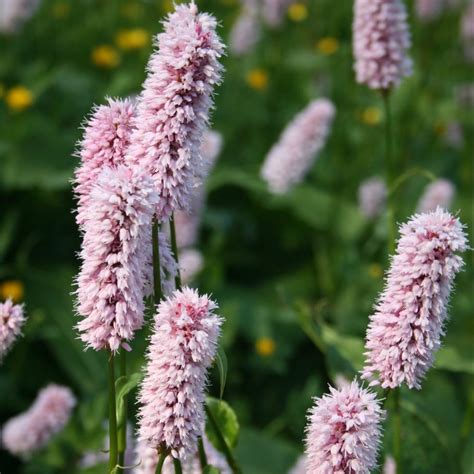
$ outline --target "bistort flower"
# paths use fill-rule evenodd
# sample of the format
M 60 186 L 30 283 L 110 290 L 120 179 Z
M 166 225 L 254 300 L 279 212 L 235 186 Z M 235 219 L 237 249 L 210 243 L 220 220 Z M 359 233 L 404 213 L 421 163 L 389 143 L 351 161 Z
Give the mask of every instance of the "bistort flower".
M 160 303 L 155 317 L 153 333 L 147 355 L 147 365 L 139 396 L 140 401 L 138 438 L 152 448 L 157 449 L 162 446 L 170 450 L 171 455 L 176 458 L 184 459 L 195 452 L 197 440 L 201 434 L 204 421 L 204 391 L 206 383 L 207 371 L 215 356 L 222 319 L 213 312 L 218 306 L 206 296 L 200 296 L 193 290 L 185 287 L 181 290 L 176 290 L 173 295 Z
M 309 410 L 306 441 L 307 473 L 324 474 L 344 473 L 349 474 L 368 474 L 375 468 L 381 436 L 381 428 L 380 424 L 385 414 L 376 398 L 375 394 L 361 387 L 355 381 L 339 390 L 330 386 L 330 393 L 320 398 L 315 399 L 315 405 Z
M 0 362 L 12 346 L 15 341 L 21 333 L 21 329 L 26 320 L 24 313 L 23 305 L 15 305 L 11 299 L 7 299 L 4 303 L 0 303 Z
M 121 345 L 127 347 L 126 342 L 132 339 L 135 333 L 143 324 L 145 280 L 149 275 L 148 267 L 151 260 L 148 244 L 151 240 L 151 221 L 159 199 L 151 178 L 139 175 L 125 167 L 104 168 L 91 192 L 87 210 L 83 243 L 80 254 L 82 265 L 77 281 L 77 312 L 83 318 L 77 325 L 81 338 L 89 348 L 117 351 Z
M 243 56 L 252 51 L 260 39 L 261 33 L 261 27 L 258 16 L 258 7 L 255 0 L 245 0 L 243 3 L 241 12 L 235 21 L 231 29 L 229 37 L 229 51 L 235 56 Z
M 0 33 L 9 34 L 15 33 L 25 21 L 29 19 L 35 12 L 40 4 L 40 0 L 2 0 L 0 11 Z
M 379 384 L 384 388 L 396 388 L 404 383 L 410 388 L 421 388 L 421 380 L 433 363 L 434 355 L 440 346 L 441 338 L 444 334 L 444 327 L 447 317 L 447 307 L 455 276 L 463 267 L 463 259 L 455 253 L 465 251 L 467 247 L 466 237 L 459 219 L 439 208 L 433 212 L 415 215 L 400 228 L 400 237 L 386 281 L 385 289 L 380 296 L 376 308 L 375 313 L 371 316 L 366 338 L 366 359 L 362 377 L 372 381 L 371 385 Z
M 372 219 L 380 215 L 384 208 L 387 196 L 387 189 L 384 180 L 378 177 L 372 177 L 362 182 L 359 187 L 358 193 L 359 209 L 362 214 L 368 218 Z
M 51 384 L 41 390 L 31 407 L 25 412 L 7 421 L 2 430 L 2 444 L 11 454 L 27 457 L 36 451 L 46 446 L 51 439 L 55 435 L 63 429 L 69 420 L 73 409 L 76 403 L 76 399 L 69 388 L 53 384 Z
M 443 179 L 439 179 L 434 181 L 428 185 L 420 199 L 417 207 L 417 211 L 423 213 L 434 211 L 439 207 L 448 210 L 451 205 L 455 195 L 455 187 L 449 180 Z
M 397 86 L 403 78 L 412 75 L 412 62 L 408 54 L 411 43 L 407 20 L 406 8 L 402 0 L 355 0 L 354 9 L 353 36 L 353 49 L 357 82 L 365 84 L 372 89 L 387 90 Z
M 332 103 L 326 99 L 318 99 L 313 101 L 293 119 L 283 132 L 279 140 L 272 148 L 266 158 L 261 170 L 261 176 L 267 183 L 271 192 L 278 194 L 284 194 L 293 186 L 301 181 L 314 163 L 317 153 L 324 147 L 335 113 L 335 109 Z
M 208 124 L 214 87 L 221 82 L 222 68 L 219 60 L 225 48 L 216 33 L 216 19 L 206 13 L 198 13 L 197 5 L 193 3 L 177 5 L 164 24 L 164 31 L 157 36 L 156 41 L 157 51 L 153 53 L 148 64 L 148 74 L 138 101 L 135 125 L 127 155 L 127 160 L 153 176 L 156 188 L 160 196 L 157 214 L 161 221 L 170 216 L 174 210 L 185 209 L 189 206 L 190 197 L 201 173 L 202 164 L 200 149 L 203 134 Z

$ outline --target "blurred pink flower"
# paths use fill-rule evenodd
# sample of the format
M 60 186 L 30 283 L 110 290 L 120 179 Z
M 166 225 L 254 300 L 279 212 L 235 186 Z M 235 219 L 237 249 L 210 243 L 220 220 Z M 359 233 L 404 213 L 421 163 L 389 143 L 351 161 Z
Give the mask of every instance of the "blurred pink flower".
M 242 10 L 232 26 L 229 36 L 229 51 L 235 56 L 242 56 L 252 51 L 260 39 L 261 35 L 261 27 L 258 16 L 258 4 L 254 1 L 243 1 Z
M 134 332 L 142 326 L 144 307 L 143 299 L 147 273 L 147 264 L 150 260 L 148 244 L 151 238 L 151 220 L 159 198 L 150 178 L 140 176 L 123 166 L 114 169 L 104 168 L 91 192 L 88 204 L 83 244 L 80 254 L 82 265 L 77 281 L 77 310 L 82 319 L 77 325 L 82 340 L 89 346 L 96 350 L 105 349 L 116 351 L 134 337 Z
M 356 0 L 354 8 L 353 39 L 353 49 L 357 82 L 362 83 L 373 89 L 386 90 L 398 86 L 402 79 L 412 74 L 412 62 L 408 55 L 411 42 L 407 21 L 407 15 L 404 3 L 400 0 Z
M 275 27 L 279 26 L 282 22 L 285 16 L 287 10 L 289 6 L 292 2 L 292 0 L 262 0 L 262 15 L 265 22 L 270 26 Z
M 261 175 L 268 185 L 270 192 L 277 194 L 283 194 L 289 191 L 291 187 L 301 182 L 313 164 L 318 153 L 324 146 L 330 131 L 335 112 L 334 105 L 327 99 L 318 99 L 311 102 L 304 110 L 299 113 L 285 129 L 277 142 L 267 155 L 261 170 Z
M 203 134 L 208 124 L 214 87 L 220 83 L 223 68 L 219 62 L 224 50 L 224 46 L 215 32 L 217 24 L 215 18 L 205 13 L 199 13 L 195 3 L 176 5 L 174 12 L 170 14 L 164 24 L 164 31 L 158 35 L 156 41 L 157 51 L 153 53 L 148 64 L 148 75 L 138 101 L 135 127 L 126 159 L 152 175 L 160 197 L 157 213 L 161 220 L 168 218 L 174 210 L 187 208 L 193 191 L 202 172 L 202 163 L 200 149 Z
M 397 474 L 396 463 L 393 457 L 391 456 L 387 456 L 383 467 L 383 474 Z
M 384 209 L 387 195 L 387 189 L 384 180 L 378 177 L 371 177 L 360 184 L 358 192 L 359 209 L 363 215 L 370 219 L 374 218 L 381 214 Z
M 173 457 L 184 459 L 195 452 L 197 439 L 201 434 L 204 418 L 204 391 L 206 383 L 207 371 L 215 356 L 221 323 L 221 318 L 215 314 L 216 304 L 206 296 L 199 296 L 195 290 L 185 287 L 181 290 L 176 290 L 173 295 L 160 303 L 155 316 L 154 328 L 147 356 L 148 361 L 143 382 L 140 388 L 139 401 L 140 401 L 138 438 L 152 448 L 156 449 L 163 444 L 171 453 Z
M 307 474 L 306 466 L 307 462 L 307 459 L 305 455 L 301 455 L 297 460 L 297 461 L 293 467 L 288 471 L 288 474 Z
M 455 149 L 458 150 L 462 148 L 464 144 L 464 136 L 463 129 L 461 125 L 458 121 L 450 121 L 447 125 L 444 134 L 444 139 L 446 144 Z
M 201 270 L 203 266 L 203 259 L 202 254 L 197 250 L 188 248 L 180 252 L 179 258 L 181 279 L 184 285 L 188 285 Z
M 439 179 L 427 185 L 423 194 L 420 199 L 417 207 L 417 211 L 423 213 L 433 211 L 440 207 L 446 210 L 450 208 L 455 195 L 455 187 L 449 180 L 443 179 Z
M 107 104 L 96 107 L 84 127 L 84 135 L 78 146 L 77 156 L 81 159 L 80 166 L 75 170 L 74 190 L 78 200 L 77 221 L 82 228 L 88 212 L 87 207 L 90 197 L 91 190 L 104 167 L 116 167 L 125 163 L 125 154 L 129 145 L 132 128 L 132 120 L 134 113 L 134 107 L 133 102 L 127 99 L 123 100 L 115 100 L 108 98 Z
M 429 21 L 434 19 L 438 17 L 442 12 L 444 8 L 444 0 L 416 0 L 415 9 L 418 18 L 424 21 Z
M 465 56 L 468 61 L 474 61 L 474 1 L 471 0 L 464 13 L 461 20 L 461 34 L 464 44 L 464 48 Z
M 307 473 L 331 474 L 336 473 L 359 474 L 367 474 L 376 467 L 377 454 L 380 443 L 381 433 L 380 424 L 384 417 L 385 413 L 381 408 L 374 393 L 360 387 L 355 381 L 339 390 L 330 386 L 330 393 L 320 398 L 315 399 L 315 405 L 309 411 L 306 442 L 307 468 Z
M 27 457 L 33 453 L 48 444 L 52 437 L 63 429 L 69 420 L 72 410 L 76 403 L 75 398 L 69 388 L 53 384 L 51 384 L 41 390 L 31 407 L 25 412 L 7 421 L 3 428 L 2 435 L 2 444 L 10 453 L 24 457 Z
M 9 34 L 15 33 L 23 23 L 31 17 L 35 12 L 40 4 L 40 0 L 2 0 L 0 7 L 0 33 Z
M 366 360 L 362 377 L 372 381 L 371 385 L 380 385 L 384 388 L 396 388 L 405 382 L 409 388 L 421 388 L 421 379 L 432 365 L 435 353 L 439 348 L 447 316 L 447 307 L 455 275 L 462 269 L 463 259 L 455 253 L 466 250 L 467 246 L 466 236 L 459 220 L 443 210 L 439 208 L 433 212 L 415 215 L 406 223 L 401 226 L 396 255 L 393 256 L 384 291 L 379 298 L 375 313 L 371 316 L 366 338 Z
M 23 305 L 15 305 L 11 299 L 7 299 L 4 303 L 0 303 L 0 362 L 10 349 L 17 338 L 21 333 L 21 329 L 26 320 L 24 313 L 24 309 Z

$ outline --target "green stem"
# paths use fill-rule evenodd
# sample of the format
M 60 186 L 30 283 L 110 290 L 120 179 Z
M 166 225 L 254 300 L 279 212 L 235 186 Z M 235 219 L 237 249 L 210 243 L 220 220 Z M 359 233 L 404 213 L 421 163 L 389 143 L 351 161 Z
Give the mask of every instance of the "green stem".
M 207 457 L 205 451 L 203 442 L 202 437 L 199 437 L 198 442 L 198 452 L 199 456 L 200 466 L 203 471 L 208 464 Z
M 391 189 L 394 180 L 395 166 L 393 151 L 392 137 L 393 133 L 392 128 L 392 123 L 390 103 L 390 90 L 383 90 L 382 94 L 385 112 L 385 139 L 386 153 L 385 157 L 386 177 L 386 182 L 387 190 Z M 395 218 L 393 194 L 389 194 L 387 197 L 387 219 L 388 233 L 387 237 L 388 241 L 388 250 L 389 256 L 393 254 L 395 250 L 396 231 L 395 230 Z
M 126 394 L 123 398 L 122 413 L 120 418 L 123 420 L 122 426 L 119 427 L 118 432 L 118 463 L 119 467 L 118 472 L 123 472 L 122 466 L 124 466 L 125 462 L 125 457 L 127 434 L 127 398 Z M 123 348 L 119 353 L 120 371 L 120 376 L 126 377 L 126 352 Z
M 163 465 L 167 456 L 168 452 L 166 450 L 162 450 L 160 455 L 156 469 L 156 474 L 161 474 L 162 472 Z
M 213 428 L 228 464 L 232 470 L 233 474 L 240 474 L 241 472 L 231 451 L 213 415 L 211 411 L 206 404 L 205 408 L 207 416 Z
M 400 388 L 393 389 L 394 411 L 394 426 L 393 449 L 394 457 L 396 465 L 397 474 L 402 474 L 401 449 L 401 419 L 400 396 Z
M 117 432 L 116 405 L 115 382 L 115 373 L 114 364 L 115 360 L 113 352 L 110 351 L 108 361 L 108 374 L 109 396 L 109 473 L 117 466 L 117 451 L 118 447 Z
M 179 459 L 173 458 L 173 461 L 175 474 L 182 474 L 182 468 L 181 463 Z
M 181 287 L 181 279 L 179 265 L 178 246 L 177 248 L 176 230 L 174 217 L 174 213 L 170 219 L 170 229 L 171 243 L 172 251 L 175 257 L 177 265 L 177 273 L 175 279 L 176 289 L 180 289 Z
M 160 268 L 161 268 L 160 263 L 159 238 L 159 226 L 156 217 L 153 222 L 152 229 L 152 235 L 153 257 L 153 266 L 154 288 L 154 301 L 155 305 L 159 304 L 162 298 L 162 288 Z

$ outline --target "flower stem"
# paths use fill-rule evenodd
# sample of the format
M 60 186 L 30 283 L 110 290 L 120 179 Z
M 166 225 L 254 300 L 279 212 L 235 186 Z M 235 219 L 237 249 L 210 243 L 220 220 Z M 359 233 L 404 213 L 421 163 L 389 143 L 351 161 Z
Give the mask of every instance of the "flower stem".
M 386 153 L 385 157 L 386 177 L 386 182 L 387 190 L 391 189 L 394 179 L 395 165 L 394 161 L 392 135 L 393 135 L 390 101 L 390 92 L 389 89 L 382 91 L 385 113 L 385 139 Z M 393 255 L 395 248 L 396 233 L 395 230 L 395 218 L 393 194 L 389 193 L 387 197 L 387 219 L 388 233 L 387 237 L 388 241 L 388 251 L 389 255 Z
M 122 413 L 120 418 L 123 420 L 122 426 L 119 427 L 118 432 L 118 462 L 119 466 L 124 466 L 125 462 L 125 457 L 127 434 L 127 397 L 126 394 L 123 398 Z M 126 377 L 126 352 L 123 348 L 119 353 L 120 371 L 120 376 Z M 118 472 L 122 472 L 122 468 L 118 468 Z
M 401 449 L 401 420 L 400 397 L 400 388 L 393 389 L 394 411 L 394 426 L 393 447 L 394 457 L 396 462 L 396 466 L 397 474 L 402 474 Z
M 162 298 L 162 291 L 160 258 L 159 243 L 159 226 L 156 217 L 153 221 L 152 230 L 153 261 L 153 267 L 154 289 L 154 300 L 155 306 L 159 304 Z
M 167 450 L 162 450 L 159 456 L 158 464 L 157 465 L 156 470 L 156 474 L 161 474 L 162 472 L 163 465 L 167 456 L 168 453 Z
M 211 424 L 218 439 L 226 459 L 228 464 L 232 470 L 233 474 L 240 474 L 240 470 L 230 448 L 229 447 L 211 411 L 206 404 L 205 408 L 207 416 Z
M 179 265 L 179 260 L 177 243 L 176 234 L 176 229 L 175 225 L 174 214 L 173 214 L 170 219 L 170 231 L 172 251 L 175 257 L 175 258 L 177 265 L 177 271 L 175 279 L 176 290 L 181 288 L 181 279 Z
M 173 458 L 174 470 L 175 474 L 182 474 L 182 468 L 180 460 L 176 458 Z
M 208 464 L 207 457 L 205 451 L 203 442 L 202 437 L 199 437 L 198 442 L 198 452 L 199 456 L 200 466 L 203 471 Z
M 117 432 L 116 405 L 115 382 L 115 372 L 114 368 L 115 358 L 113 352 L 110 352 L 108 360 L 108 375 L 109 397 L 109 472 L 113 471 L 117 464 L 117 451 L 118 447 Z

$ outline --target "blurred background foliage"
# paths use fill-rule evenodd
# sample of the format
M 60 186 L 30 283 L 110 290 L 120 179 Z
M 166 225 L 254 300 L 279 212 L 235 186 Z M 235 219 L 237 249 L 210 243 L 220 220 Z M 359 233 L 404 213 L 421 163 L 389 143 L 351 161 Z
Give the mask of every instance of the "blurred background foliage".
M 208 184 L 208 200 L 199 243 L 206 265 L 194 285 L 216 297 L 226 321 L 222 340 L 230 363 L 225 398 L 237 412 L 241 427 L 237 453 L 245 474 L 285 474 L 303 448 L 305 414 L 313 396 L 320 396 L 339 373 L 351 379 L 362 365 L 364 331 L 387 266 L 385 218 L 369 222 L 357 208 L 357 188 L 364 178 L 383 174 L 383 111 L 380 96 L 354 83 L 351 48 L 352 1 L 300 0 L 291 5 L 280 28 L 265 29 L 253 52 L 240 58 L 225 56 L 226 74 L 216 99 L 213 127 L 224 135 L 224 149 Z M 51 381 L 71 386 L 81 402 L 72 421 L 55 442 L 25 464 L 0 451 L 0 472 L 9 473 L 103 472 L 103 466 L 81 471 L 77 464 L 84 452 L 102 449 L 106 411 L 105 355 L 84 350 L 74 331 L 73 280 L 78 270 L 77 252 L 81 243 L 71 210 L 74 206 L 70 181 L 77 159 L 72 157 L 84 116 L 107 96 L 130 96 L 139 93 L 153 36 L 162 28 L 159 21 L 173 5 L 165 0 L 43 0 L 36 14 L 15 34 L 0 37 L 0 295 L 25 302 L 29 318 L 22 338 L 0 368 L 0 423 L 28 407 L 41 387 Z M 423 23 L 415 18 L 413 2 L 409 2 L 415 72 L 393 95 L 398 173 L 419 167 L 452 181 L 457 188 L 453 207 L 472 234 L 473 69 L 464 59 L 459 30 L 462 5 L 444 12 L 439 18 Z M 474 444 L 473 417 L 474 389 L 472 279 L 472 253 L 468 253 L 466 270 L 458 277 L 445 342 L 421 392 L 403 390 L 403 453 L 404 473 L 472 473 Z M 283 197 L 272 197 L 259 177 L 261 162 L 287 122 L 313 98 L 326 96 L 336 104 L 337 114 L 329 142 L 305 182 Z M 416 175 L 405 181 L 397 193 L 397 220 L 401 222 L 414 212 L 419 197 L 428 181 L 424 176 Z M 237 0 L 198 0 L 200 8 L 214 13 L 221 22 L 220 32 L 226 41 L 240 8 Z M 134 345 L 130 370 L 139 371 L 145 345 L 145 328 Z M 462 140 L 452 144 L 447 132 L 452 121 L 461 126 Z M 211 393 L 218 394 L 217 373 L 212 373 Z M 385 428 L 385 446 L 390 447 L 390 420 Z

